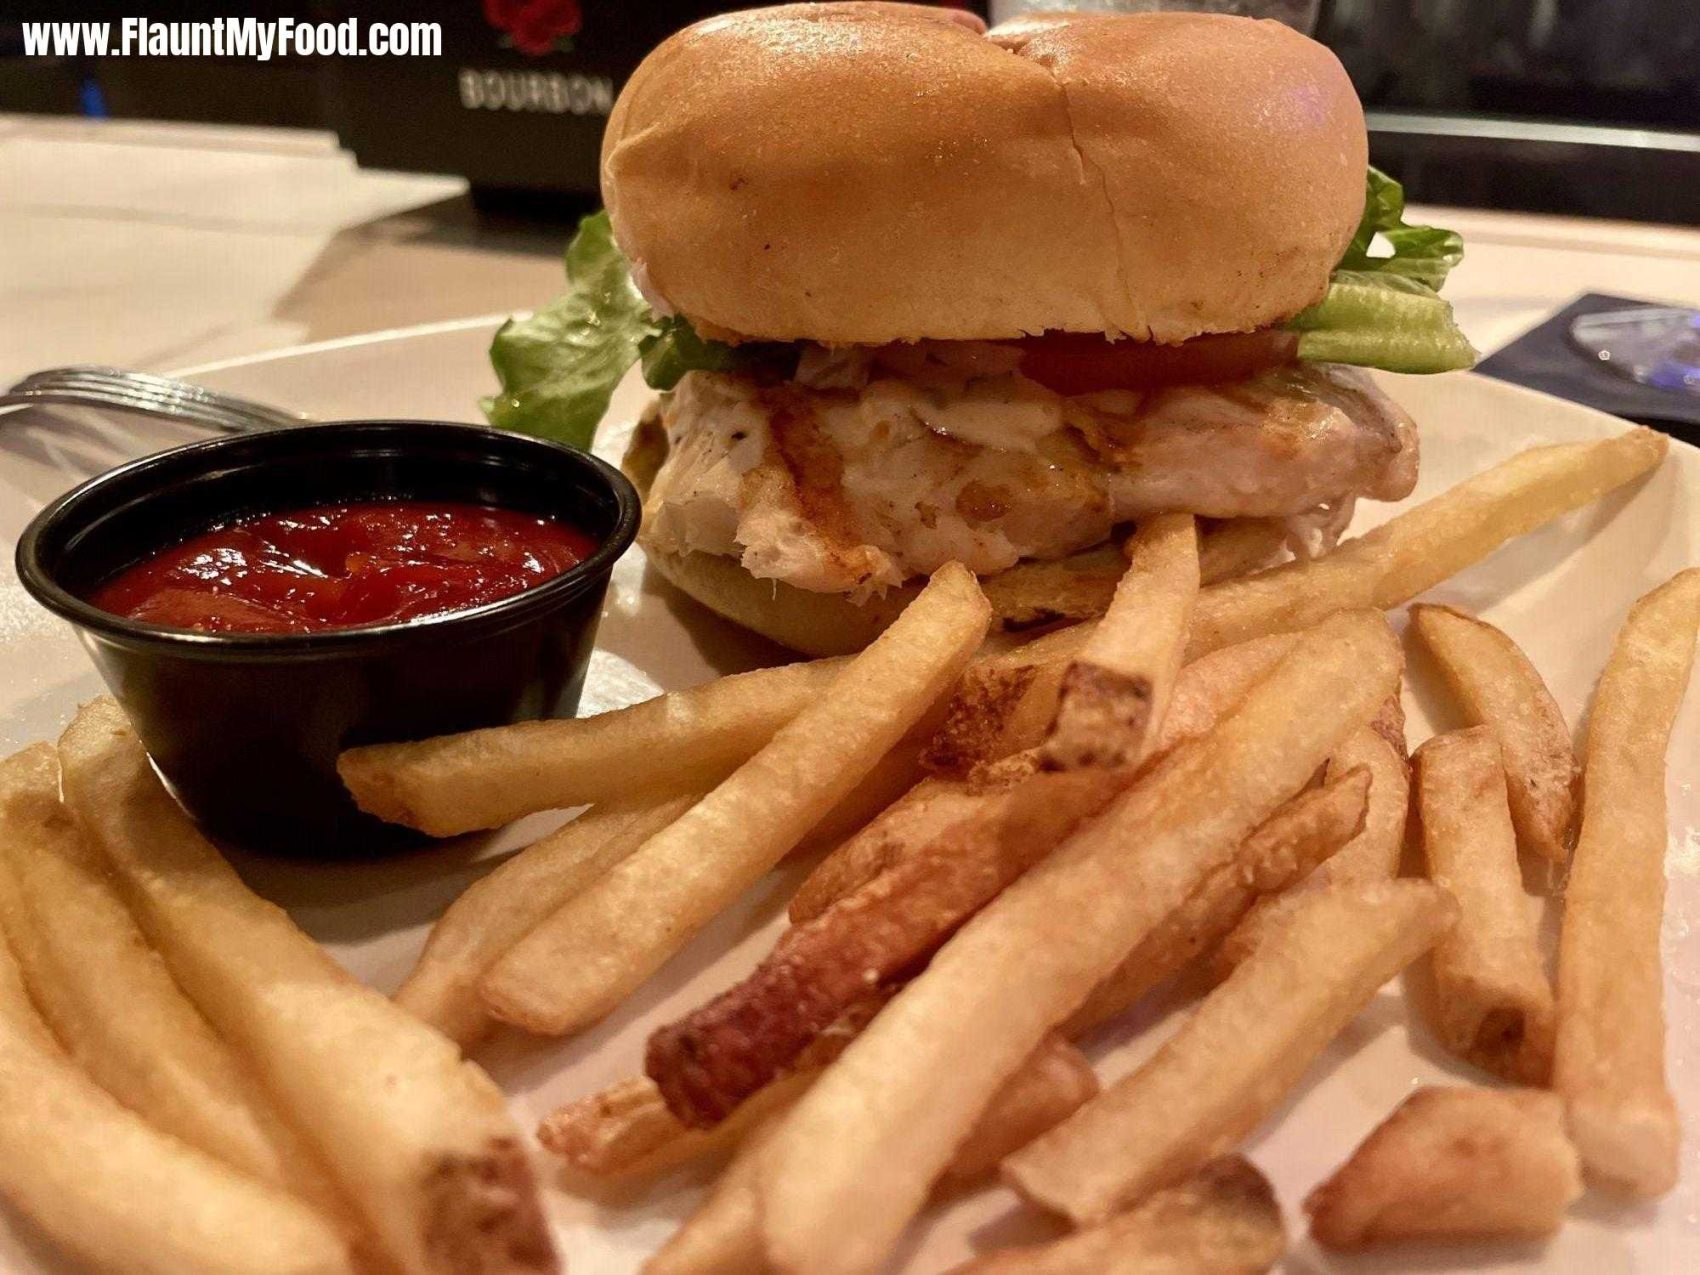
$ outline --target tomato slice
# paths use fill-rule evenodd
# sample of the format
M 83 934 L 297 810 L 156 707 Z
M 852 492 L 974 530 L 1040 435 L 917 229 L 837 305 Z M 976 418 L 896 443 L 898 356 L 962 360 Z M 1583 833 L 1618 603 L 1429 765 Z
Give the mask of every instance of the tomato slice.
M 1075 395 L 1115 389 L 1147 389 L 1176 384 L 1200 384 L 1240 380 L 1294 360 L 1299 334 L 1277 329 L 1264 329 L 1248 333 L 1204 335 L 1178 344 L 1166 345 L 1127 339 L 1112 341 L 1098 334 L 1054 332 L 1020 340 L 1022 374 L 1061 395 Z

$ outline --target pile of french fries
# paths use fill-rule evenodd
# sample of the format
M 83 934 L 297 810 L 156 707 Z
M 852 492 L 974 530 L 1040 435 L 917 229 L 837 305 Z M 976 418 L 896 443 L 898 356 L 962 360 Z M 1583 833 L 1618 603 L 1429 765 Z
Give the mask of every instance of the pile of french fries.
M 1 1193 L 58 1243 L 96 1270 L 201 1273 L 555 1271 L 558 1266 L 524 1144 L 495 1085 L 445 1037 L 354 980 L 277 908 L 252 893 L 164 790 L 117 704 L 105 699 L 85 706 L 55 746 L 41 743 L 0 763 L 0 1187 Z
M 364 1261 L 410 1270 L 547 1270 L 552 1259 L 521 1149 L 489 1081 L 457 1056 L 502 1024 L 556 1036 L 584 1029 L 619 1005 L 784 858 L 815 856 L 774 947 L 744 979 L 650 1036 L 639 1074 L 554 1112 L 537 1133 L 578 1179 L 617 1179 L 634 1190 L 666 1168 L 719 1155 L 726 1166 L 699 1209 L 644 1268 L 653 1275 L 776 1271 L 829 1275 L 882 1269 L 928 1200 L 1002 1183 L 1067 1230 L 1060 1240 L 980 1255 L 967 1272 L 1264 1272 L 1284 1253 L 1288 1233 L 1270 1185 L 1235 1149 L 1271 1116 L 1376 993 L 1402 972 L 1413 1021 L 1478 1082 L 1416 1091 L 1305 1202 L 1311 1237 L 1328 1248 L 1551 1236 L 1589 1181 L 1646 1198 L 1676 1180 L 1678 1124 L 1665 1078 L 1658 934 L 1663 892 L 1665 750 L 1700 631 L 1700 569 L 1678 574 L 1631 610 L 1598 688 L 1583 761 L 1540 675 L 1507 635 L 1462 611 L 1417 604 L 1408 622 L 1464 724 L 1408 754 L 1401 703 L 1406 653 L 1386 615 L 1505 543 L 1648 473 L 1665 455 L 1664 438 L 1638 429 L 1612 439 L 1526 451 L 1319 558 L 1213 581 L 1193 518 L 1157 517 L 1136 530 L 1100 616 L 1010 647 L 985 641 L 991 610 L 970 572 L 944 566 L 863 654 L 742 674 L 604 715 L 352 750 L 340 769 L 357 801 L 381 817 L 447 836 L 558 808 L 589 809 L 487 874 L 445 911 L 392 1006 L 351 983 L 278 912 L 253 897 L 171 806 L 114 707 L 91 705 L 60 742 L 5 763 L 0 922 L 22 973 L 0 963 L 0 1073 L 77 1093 L 52 1150 L 11 1113 L 0 1116 L 1 1192 L 72 1248 L 97 1231 L 170 1256 L 149 1269 L 339 1270 Z M 1103 1028 L 1174 980 L 1202 994 L 1174 1035 L 1127 1076 L 1101 1079 L 1091 1059 Z M 1556 976 L 1539 947 L 1525 872 L 1566 884 Z M 235 1210 L 266 1218 L 267 1246 L 247 1266 L 210 1260 Z M 170 1185 L 133 1200 L 124 1179 L 167 1145 Z M 122 1146 L 114 1176 L 72 1174 L 78 1147 Z M 193 1230 L 169 1229 L 171 1191 L 203 1193 Z M 89 918 L 74 941 L 40 919 L 72 905 Z M 119 980 L 103 966 L 122 943 L 150 954 Z M 162 1078 L 135 1079 L 143 1052 L 171 1058 Z
M 789 926 L 748 977 L 649 1037 L 643 1072 L 550 1115 L 538 1133 L 581 1176 L 634 1180 L 689 1160 L 730 1153 L 718 1187 L 648 1268 L 651 1272 L 860 1271 L 879 1268 L 928 1198 L 995 1177 L 1075 1229 L 1066 1240 L 980 1259 L 971 1271 L 1266 1270 L 1285 1247 L 1280 1214 L 1255 1168 L 1223 1157 L 1268 1117 L 1369 999 L 1403 970 L 1419 1026 L 1485 1083 L 1415 1093 L 1307 1203 L 1313 1236 L 1326 1246 L 1551 1235 L 1589 1176 L 1648 1195 L 1670 1186 L 1676 1125 L 1663 1080 L 1658 957 L 1664 744 L 1700 622 L 1700 573 L 1686 572 L 1635 608 L 1600 688 L 1583 783 L 1568 727 L 1537 672 L 1508 636 L 1463 612 L 1419 604 L 1409 618 L 1465 724 L 1408 755 L 1400 700 L 1405 655 L 1383 616 L 1499 546 L 1644 474 L 1663 457 L 1663 439 L 1640 429 L 1606 441 L 1525 452 L 1316 559 L 1209 584 L 1191 518 L 1158 518 L 1139 527 L 1102 615 L 1012 648 L 978 652 L 986 615 L 964 574 L 944 569 L 865 655 L 749 674 L 596 718 L 358 750 L 344 757 L 344 779 L 367 809 L 433 831 L 461 831 L 570 802 L 593 809 L 488 876 L 448 910 L 398 1001 L 470 1045 L 497 1022 L 555 1034 L 580 1029 L 611 1009 L 759 874 L 802 845 L 826 849 L 790 902 Z M 1133 1073 L 1104 1086 L 1081 1046 L 1153 990 L 1190 969 L 1211 988 L 1174 1036 Z M 1570 871 L 1556 990 L 1537 942 L 1523 858 L 1557 878 Z

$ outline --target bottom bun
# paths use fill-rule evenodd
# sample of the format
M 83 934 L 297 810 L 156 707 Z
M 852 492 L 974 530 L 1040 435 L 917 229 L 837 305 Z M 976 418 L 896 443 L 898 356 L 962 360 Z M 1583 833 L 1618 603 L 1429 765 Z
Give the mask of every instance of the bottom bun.
M 861 650 L 884 630 L 919 592 L 920 584 L 914 581 L 859 605 L 843 594 L 808 591 L 779 581 L 755 578 L 730 556 L 697 552 L 675 553 L 648 544 L 639 533 L 649 562 L 664 579 L 714 612 L 784 646 L 814 657 L 847 654 Z M 1000 629 L 1019 630 L 1102 615 L 1127 564 L 1118 547 L 1108 543 L 1056 562 L 1025 562 L 980 580 Z M 646 415 L 636 428 L 621 466 L 644 498 L 667 451 L 665 434 L 653 416 Z
M 730 556 L 694 552 L 678 554 L 644 546 L 650 566 L 666 580 L 714 612 L 790 649 L 812 656 L 830 656 L 859 652 L 884 630 L 919 590 L 909 584 L 859 606 L 844 595 L 807 591 L 782 582 L 755 578 Z

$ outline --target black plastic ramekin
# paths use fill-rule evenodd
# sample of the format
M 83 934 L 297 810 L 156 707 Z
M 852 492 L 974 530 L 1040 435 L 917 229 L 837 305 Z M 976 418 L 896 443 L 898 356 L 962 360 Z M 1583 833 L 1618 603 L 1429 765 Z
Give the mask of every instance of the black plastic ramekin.
M 82 484 L 43 510 L 26 529 L 16 553 L 18 576 L 41 605 L 69 620 L 179 801 L 211 834 L 240 844 L 301 857 L 355 857 L 389 851 L 422 839 L 357 811 L 335 773 L 336 756 L 351 745 L 407 739 L 576 712 L 612 566 L 635 538 L 640 510 L 638 494 L 620 472 L 588 454 L 530 437 L 473 426 L 411 421 L 372 421 L 317 425 L 190 444 L 124 465 Z M 286 635 L 205 634 L 138 622 L 100 610 L 85 599 L 97 585 L 151 553 L 235 517 L 331 503 L 385 498 L 467 501 L 564 518 L 597 540 L 597 551 L 567 572 L 520 593 L 484 606 L 400 624 Z

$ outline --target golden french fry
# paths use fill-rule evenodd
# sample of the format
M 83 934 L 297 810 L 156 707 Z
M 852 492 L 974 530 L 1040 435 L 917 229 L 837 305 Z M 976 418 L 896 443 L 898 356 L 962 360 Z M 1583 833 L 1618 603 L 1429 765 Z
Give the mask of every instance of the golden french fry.
M 1211 872 L 1175 911 L 1126 958 L 1110 978 L 1101 983 L 1069 1019 L 1063 1033 L 1074 1038 L 1125 1012 L 1161 983 L 1173 976 L 1229 933 L 1260 895 L 1276 893 L 1307 874 L 1357 834 L 1364 821 L 1370 786 L 1370 771 L 1362 767 L 1331 779 L 1324 787 L 1299 794 L 1279 809 L 1246 839 L 1235 859 Z
M 831 658 L 721 678 L 692 689 L 663 694 L 626 708 L 585 718 L 528 722 L 407 743 L 373 745 L 349 750 L 338 759 L 339 774 L 361 808 L 381 818 L 443 837 L 502 825 L 528 814 L 607 801 L 627 802 L 711 788 L 769 742 L 776 731 L 828 690 L 848 661 Z
M 806 922 L 901 859 L 908 850 L 927 844 L 977 807 L 987 774 L 995 774 L 998 763 L 981 758 L 970 783 L 934 778 L 922 782 L 818 864 L 794 897 L 789 909 L 792 922 Z M 1178 675 L 1169 707 L 1157 730 L 1152 755 L 1164 754 L 1182 742 L 1207 732 L 1221 713 L 1231 707 L 1293 647 L 1297 634 L 1274 634 L 1215 652 L 1184 667 Z M 1024 750 L 1040 743 L 1047 727 L 1035 714 L 1031 731 L 1025 725 L 1013 726 L 1005 742 L 1019 742 Z M 1060 672 L 1067 659 L 1041 661 Z M 1054 711 L 1056 697 L 1053 685 L 1046 713 Z M 971 682 L 978 664 L 964 674 L 963 684 Z M 1028 651 L 1046 640 L 1041 638 L 1022 650 Z
M 1023 561 L 982 581 L 989 602 L 1007 630 L 1026 630 L 1063 622 L 1076 622 L 1102 616 L 1109 607 L 1127 563 L 1115 545 L 1105 545 L 1055 561 Z M 1287 531 L 1281 519 L 1237 518 L 1212 520 L 1198 534 L 1202 583 L 1209 584 L 1239 576 L 1268 565 L 1286 549 Z M 888 604 L 902 600 L 902 591 L 895 591 L 886 598 Z
M 1209 585 L 1243 576 L 1270 566 L 1287 549 L 1288 531 L 1283 519 L 1247 517 L 1239 518 L 1202 520 L 1198 528 L 1201 583 Z
M 705 793 L 697 792 L 597 806 L 516 854 L 465 890 L 438 920 L 415 967 L 396 994 L 395 1001 L 466 1048 L 479 1042 L 494 1025 L 477 987 L 486 971 L 549 915 L 651 837 L 681 817 Z M 919 779 L 918 744 L 906 739 L 889 752 L 860 784 L 814 827 L 804 844 L 831 843 L 855 833 Z
M 271 1095 L 336 1175 L 388 1261 L 407 1272 L 554 1271 L 556 1264 L 531 1169 L 501 1093 L 452 1043 L 352 977 L 276 907 L 253 893 L 182 813 L 159 782 L 123 713 L 111 699 L 86 705 L 59 741 L 66 804 L 117 875 L 146 935 L 164 956 L 175 978 L 219 1033 L 239 1051 Z
M 1385 609 L 1400 605 L 1483 558 L 1508 541 L 1594 501 L 1656 467 L 1668 451 L 1668 438 L 1654 430 L 1639 427 L 1604 441 L 1550 446 L 1527 450 L 1402 513 L 1359 538 L 1343 542 L 1323 558 L 1292 562 L 1243 579 L 1224 582 L 1202 591 L 1194 614 L 1191 657 L 1265 633 L 1301 628 L 1341 609 L 1364 607 Z
M 757 1216 L 757 1175 L 760 1159 L 773 1140 L 786 1116 L 782 1113 L 755 1127 L 717 1181 L 707 1199 L 642 1267 L 643 1275 L 754 1275 L 772 1270 L 762 1248 Z
M 1041 765 L 1052 769 L 1133 764 L 1149 754 L 1158 724 L 1163 721 L 1180 667 L 1199 586 L 1198 537 L 1190 514 L 1158 516 L 1142 524 L 1128 546 L 1129 564 L 1104 617 L 1062 676 L 1055 716 L 1040 754 Z
M 1364 830 L 1328 862 L 1321 875 L 1325 884 L 1362 883 L 1393 878 L 1399 871 L 1405 841 L 1410 799 L 1410 768 L 1403 736 L 1403 722 L 1397 696 L 1390 698 L 1377 722 L 1348 736 L 1327 762 L 1330 776 L 1364 766 L 1371 774 L 1372 787 Z
M 917 726 L 879 760 L 863 779 L 812 828 L 799 845 L 798 851 L 805 854 L 839 845 L 858 834 L 921 781 L 926 776 L 919 757 L 934 725 L 942 716 L 942 705 L 935 705 Z
M 944 566 L 898 620 L 846 668 L 828 692 L 779 730 L 765 747 L 689 811 L 553 913 L 487 971 L 480 988 L 487 1006 L 496 1017 L 539 1032 L 559 1034 L 584 1026 L 606 1014 L 809 833 L 949 689 L 984 637 L 991 613 L 971 573 L 957 563 Z
M 1115 544 L 1105 544 L 1053 561 L 1024 560 L 1003 571 L 987 577 L 983 586 L 995 613 L 1006 629 L 1022 630 L 1103 615 L 1126 566 L 1125 561 Z
M 1008 629 L 1027 629 L 1063 621 L 1076 621 L 1102 616 L 1109 606 L 1126 566 L 1120 550 L 1110 544 L 1053 562 L 1024 561 L 983 581 L 989 601 Z M 1279 518 L 1233 518 L 1209 520 L 1198 529 L 1201 583 L 1209 584 L 1243 575 L 1267 566 L 1287 548 L 1287 528 Z
M 877 984 L 914 967 L 985 903 L 1133 780 L 1132 770 L 1031 771 L 1033 755 L 1021 754 L 991 767 L 1009 774 L 998 788 L 985 778 L 966 784 L 929 780 L 823 865 L 802 891 L 806 907 L 823 890 L 854 876 L 860 884 L 785 933 L 752 975 L 707 1004 L 651 1035 L 645 1063 L 675 1114 L 688 1124 L 709 1127 L 788 1066 L 820 1029 Z M 1201 733 L 1291 641 L 1267 638 L 1256 651 L 1223 652 L 1202 662 L 1178 694 L 1185 707 L 1173 716 L 1188 733 Z M 1175 935 L 1171 924 L 1094 998 L 1093 1012 L 1110 1015 L 1196 952 L 1197 935 Z M 1317 834 L 1296 850 L 1299 828 L 1277 829 L 1248 849 L 1253 861 L 1269 857 L 1294 873 L 1326 853 Z M 1253 895 L 1236 868 L 1199 905 L 1207 918 L 1232 923 Z M 1145 733 L 1146 722 L 1116 720 L 1094 723 L 1094 756 L 1122 755 L 1116 740 Z M 1178 561 L 1179 588 L 1162 591 L 1186 596 L 1193 546 L 1170 528 L 1165 552 Z M 1184 639 L 1183 614 L 1160 628 L 1171 658 Z M 1124 621 L 1114 610 L 1099 634 L 1112 636 Z M 1136 566 L 1130 578 L 1151 577 Z M 904 842 L 906 831 L 924 839 Z
M 1658 432 L 1639 427 L 1609 440 L 1530 449 L 1408 510 L 1360 538 L 1343 542 L 1322 558 L 1291 562 L 1244 578 L 1213 581 L 1208 571 L 1195 611 L 1187 660 L 1265 634 L 1295 631 L 1344 608 L 1398 606 L 1492 553 L 1507 541 L 1588 504 L 1656 467 L 1668 451 L 1668 440 Z M 996 729 L 970 716 L 976 735 L 962 749 L 978 757 L 1006 755 L 1037 743 L 1051 719 L 1062 668 L 1090 637 L 1098 621 L 1087 620 L 1046 635 L 1005 654 L 977 662 L 965 680 L 964 693 L 1000 704 Z M 959 758 L 945 754 L 958 773 L 966 768 Z
M 1460 908 L 1459 922 L 1436 944 L 1430 958 L 1434 987 L 1423 1008 L 1440 1042 L 1453 1053 L 1497 1075 L 1522 1083 L 1544 1086 L 1551 1073 L 1555 1002 L 1537 943 L 1535 924 L 1523 887 L 1497 739 L 1487 727 L 1477 727 L 1431 738 L 1414 755 L 1424 853 L 1430 878 L 1453 894 Z
M 646 1076 L 633 1077 L 557 1110 L 539 1125 L 539 1140 L 579 1171 L 601 1178 L 643 1175 L 735 1147 L 770 1116 L 789 1107 L 889 999 L 893 989 L 882 988 L 860 1001 L 816 1037 L 788 1072 L 773 1079 L 710 1129 L 686 1126 L 670 1111 L 659 1087 Z
M 43 742 L 0 763 L 0 917 L 34 999 L 59 1040 L 95 1082 L 164 1132 L 261 1181 L 292 1191 L 333 1217 L 346 1213 L 346 1204 L 315 1156 L 258 1091 L 248 1070 L 183 993 L 144 937 L 111 880 L 97 851 L 84 840 L 58 798 L 58 763 L 53 747 Z
M 494 1024 L 478 992 L 479 982 L 491 966 L 558 908 L 657 833 L 681 817 L 703 794 L 686 794 L 596 807 L 519 852 L 465 890 L 437 921 L 414 968 L 395 995 L 396 1003 L 465 1048 L 479 1042 Z
M 1664 865 L 1668 836 L 1665 795 L 1665 758 L 1671 727 L 1688 682 L 1700 618 L 1699 568 L 1685 571 L 1635 604 L 1617 640 L 1596 692 L 1585 753 L 1582 821 L 1565 900 L 1558 971 L 1558 1026 L 1552 1086 L 1565 1098 L 1572 1136 L 1589 1173 L 1637 1195 L 1657 1196 L 1671 1189 L 1678 1175 L 1679 1123 L 1665 1074 L 1663 992 L 1659 940 L 1664 894 Z
M 1063 676 L 1091 628 L 1078 624 L 1003 655 L 982 658 L 968 667 L 947 707 L 942 724 L 923 752 L 923 765 L 938 778 L 966 778 L 977 767 L 1035 748 L 1044 740 L 1054 720 Z M 1032 650 L 1042 645 L 1058 653 L 1046 656 Z
M 993 1173 L 1002 1160 L 1073 1113 L 1099 1092 L 1098 1079 L 1086 1057 L 1060 1035 L 1048 1035 L 1013 1075 L 994 1094 L 965 1139 L 957 1147 L 939 1180 L 944 1187 L 977 1181 Z
M 1382 617 L 1361 613 L 1337 617 L 1298 638 L 1291 653 L 1209 734 L 1155 764 L 1148 776 L 968 923 L 848 1048 L 787 1116 L 755 1167 L 763 1250 L 779 1266 L 822 1272 L 869 1270 L 887 1254 L 980 1111 L 1053 1025 L 1062 1019 L 1271 812 L 1303 786 L 1347 731 L 1369 719 L 1397 682 L 1401 654 Z
M 1371 783 L 1363 827 L 1354 838 L 1282 892 L 1259 897 L 1210 958 L 1210 970 L 1219 982 L 1266 937 L 1287 922 L 1312 893 L 1332 885 L 1392 879 L 1398 872 L 1404 844 L 1409 804 L 1410 776 L 1402 736 L 1402 715 L 1395 695 L 1384 708 L 1383 721 L 1352 732 L 1330 758 L 1327 769 L 1330 777 L 1362 768 L 1370 773 Z
M 756 1126 L 792 1105 L 821 1072 L 819 1067 L 798 1069 L 772 1081 L 721 1122 L 708 1129 L 687 1127 L 672 1114 L 655 1083 L 646 1076 L 634 1076 L 556 1110 L 541 1122 L 537 1131 L 540 1143 L 578 1172 L 600 1180 L 645 1177 L 740 1147 Z
M 1189 1180 L 1157 1192 L 1125 1213 L 1051 1243 L 997 1252 L 958 1267 L 952 1275 L 1258 1275 L 1278 1262 L 1285 1248 L 1284 1226 L 1272 1186 L 1249 1162 L 1238 1156 L 1207 1163 Z
M 1554 1234 L 1582 1188 L 1578 1155 L 1565 1134 L 1563 1102 L 1550 1091 L 1436 1087 L 1417 1090 L 1368 1136 L 1347 1161 L 1304 1201 L 1314 1239 L 1330 1249 L 1354 1249 L 1389 1243 L 1541 1238 Z
M 598 1179 L 640 1178 L 742 1146 L 755 1129 L 795 1103 L 854 1034 L 839 1039 L 832 1049 L 811 1052 L 809 1064 L 774 1080 L 710 1130 L 686 1127 L 670 1112 L 657 1086 L 646 1077 L 632 1077 L 555 1111 L 537 1129 L 540 1142 L 578 1171 Z M 990 1173 L 1001 1159 L 1074 1111 L 1097 1092 L 1097 1079 L 1084 1055 L 1059 1037 L 1048 1037 L 997 1092 L 940 1177 L 941 1185 L 973 1181 Z
M 1106 805 L 1135 778 L 1131 768 L 1028 772 L 1031 759 L 1011 759 L 1014 778 L 1001 789 L 984 791 L 971 811 L 926 845 L 905 848 L 891 866 L 809 922 L 789 928 L 749 976 L 688 1015 L 653 1032 L 647 1046 L 644 1069 L 657 1082 L 675 1114 L 689 1124 L 709 1127 L 790 1065 L 821 1031 L 867 995 L 869 988 L 900 979 L 933 952 L 954 930 Z
M 984 790 L 964 782 L 926 777 L 822 859 L 803 882 L 789 904 L 788 916 L 795 925 L 810 921 L 914 851 L 932 843 L 950 827 L 973 814 L 984 801 Z
M 1484 621 L 1449 607 L 1424 604 L 1411 607 L 1411 628 L 1434 657 L 1469 723 L 1491 729 L 1501 748 L 1512 820 L 1525 845 L 1555 865 L 1567 863 L 1580 773 L 1568 726 L 1539 673 L 1508 635 Z
M 0 938 L 0 1124 L 0 1195 L 58 1243 L 98 1270 L 146 1275 L 331 1275 L 356 1269 L 334 1225 L 295 1197 L 243 1174 L 156 1129 L 93 1083 L 58 1049 L 28 998 L 8 945 Z
M 1257 683 L 1291 652 L 1298 639 L 1298 633 L 1280 633 L 1258 638 L 1213 652 L 1185 665 L 1177 679 L 1176 688 L 1155 740 L 1153 755 L 1163 755 L 1180 744 L 1209 732 L 1222 714 L 1240 703 Z
M 1428 949 L 1454 921 L 1457 909 L 1444 890 L 1427 882 L 1399 881 L 1334 887 L 1317 894 L 1289 924 L 1253 952 L 1147 1063 L 1004 1163 L 1005 1177 L 1027 1198 L 1083 1224 L 1097 1223 L 1162 1187 L 1183 1179 L 1211 1158 L 1232 1148 L 1266 1118 L 1326 1046 L 1385 982 Z

